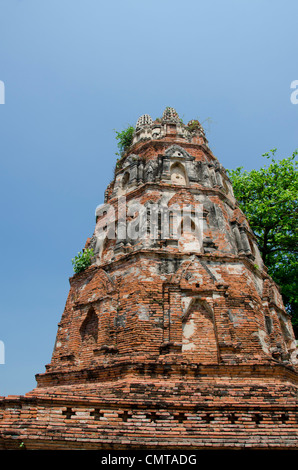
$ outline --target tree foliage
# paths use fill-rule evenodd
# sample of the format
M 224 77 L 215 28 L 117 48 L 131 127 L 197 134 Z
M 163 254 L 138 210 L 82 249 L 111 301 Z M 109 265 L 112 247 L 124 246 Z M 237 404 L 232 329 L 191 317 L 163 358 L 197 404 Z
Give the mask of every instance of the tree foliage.
M 257 239 L 259 247 L 264 263 L 268 267 L 268 272 L 275 281 L 280 286 L 286 308 L 292 316 L 293 325 L 298 328 L 298 296 L 297 289 L 298 267 L 298 169 L 296 157 L 298 153 L 297 149 L 290 157 L 279 160 L 275 158 L 276 148 L 262 155 L 270 161 L 268 166 L 264 166 L 259 170 L 246 171 L 241 167 L 228 171 L 233 187 L 235 196 L 238 201 L 240 207 L 246 216 Z

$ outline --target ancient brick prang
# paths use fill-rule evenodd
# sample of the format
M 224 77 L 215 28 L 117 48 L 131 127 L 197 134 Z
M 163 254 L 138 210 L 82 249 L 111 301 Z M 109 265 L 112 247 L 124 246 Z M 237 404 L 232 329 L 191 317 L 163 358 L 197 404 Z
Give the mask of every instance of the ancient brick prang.
M 225 170 L 211 151 L 202 126 L 195 119 L 184 125 L 173 108 L 166 108 L 161 119 L 154 120 L 147 114 L 138 119 L 131 146 L 118 162 L 113 180 L 105 191 L 104 203 L 96 208 L 96 228 L 84 247 L 95 250 L 91 266 L 70 278 L 70 291 L 58 330 L 52 358 L 44 373 L 36 376 L 38 387 L 23 397 L 7 397 L 1 401 L 0 442 L 3 448 L 13 448 L 23 441 L 28 448 L 227 448 L 247 447 L 296 448 L 294 435 L 297 430 L 297 349 L 290 318 L 285 309 L 278 287 L 269 276 L 261 258 L 255 237 L 233 194 L 233 188 Z

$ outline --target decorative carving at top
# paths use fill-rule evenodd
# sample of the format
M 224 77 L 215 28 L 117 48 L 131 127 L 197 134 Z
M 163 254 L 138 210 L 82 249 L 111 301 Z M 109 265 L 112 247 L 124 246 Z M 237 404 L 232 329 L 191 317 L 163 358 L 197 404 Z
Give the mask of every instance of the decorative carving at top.
M 136 124 L 136 130 L 137 130 L 143 127 L 148 125 L 150 126 L 153 122 L 153 121 L 150 115 L 146 114 L 140 116 Z
M 166 122 L 175 122 L 175 123 L 179 122 L 179 116 L 175 109 L 171 107 L 166 107 L 166 108 L 163 114 L 162 120 Z
M 171 136 L 177 135 L 177 137 L 182 138 L 190 142 L 194 139 L 201 138 L 201 145 L 204 145 L 209 148 L 203 127 L 197 119 L 190 120 L 187 125 L 183 123 L 175 109 L 171 107 L 166 107 L 161 118 L 157 118 L 154 122 L 148 113 L 143 115 L 137 121 L 133 138 L 132 145 L 133 145 L 140 141 L 147 141 L 152 139 L 156 140 Z
M 175 144 L 171 146 L 165 151 L 165 155 L 168 157 L 171 157 L 182 158 L 190 160 L 194 160 L 194 157 L 191 157 L 189 153 L 184 149 L 180 146 L 176 144 Z

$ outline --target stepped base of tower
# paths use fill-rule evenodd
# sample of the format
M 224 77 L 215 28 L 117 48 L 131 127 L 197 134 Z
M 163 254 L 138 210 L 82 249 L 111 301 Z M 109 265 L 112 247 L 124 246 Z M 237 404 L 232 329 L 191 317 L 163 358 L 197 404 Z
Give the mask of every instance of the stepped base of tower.
M 115 450 L 140 449 L 181 450 L 220 449 L 297 449 L 298 417 L 297 395 L 298 391 L 298 374 L 294 369 L 274 362 L 254 365 L 199 365 L 169 359 L 165 361 L 124 361 L 112 366 L 100 367 L 94 369 L 73 371 L 69 374 L 47 373 L 37 376 L 38 387 L 24 396 L 9 396 L 1 400 L 0 449 L 17 449 L 23 446 L 28 449 L 52 450 L 56 449 Z

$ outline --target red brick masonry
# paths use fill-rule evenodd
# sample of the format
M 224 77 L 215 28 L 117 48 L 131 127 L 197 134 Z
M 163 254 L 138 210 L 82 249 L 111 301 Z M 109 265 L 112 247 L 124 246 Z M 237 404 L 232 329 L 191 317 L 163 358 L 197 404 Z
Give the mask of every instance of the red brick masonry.
M 98 210 L 95 232 L 85 245 L 94 249 L 95 255 L 91 266 L 70 279 L 70 291 L 58 330 L 52 359 L 45 372 L 36 376 L 38 387 L 24 396 L 3 397 L 0 401 L 0 449 L 13 449 L 25 445 L 27 449 L 234 449 L 247 447 L 257 449 L 296 449 L 298 428 L 297 349 L 290 318 L 285 310 L 279 290 L 268 274 L 260 255 L 255 238 L 233 195 L 232 187 L 225 171 L 211 151 L 201 126 L 183 125 L 173 110 L 167 108 L 161 120 L 154 122 L 147 117 L 139 118 L 133 144 L 116 168 L 114 179 L 105 192 L 105 210 Z M 119 196 L 125 197 L 128 222 L 137 223 L 138 214 L 130 210 L 134 202 L 146 207 L 148 224 L 153 219 L 152 204 L 159 213 L 155 237 L 147 230 L 141 238 L 111 239 L 108 212 L 114 209 L 116 234 L 120 231 Z M 193 217 L 196 204 L 201 206 L 202 212 L 200 227 L 203 232 L 201 243 L 188 231 L 178 239 L 163 237 L 162 209 L 174 204 L 181 208 L 188 203 L 192 227 L 198 222 Z M 98 237 L 104 230 L 105 238 Z

